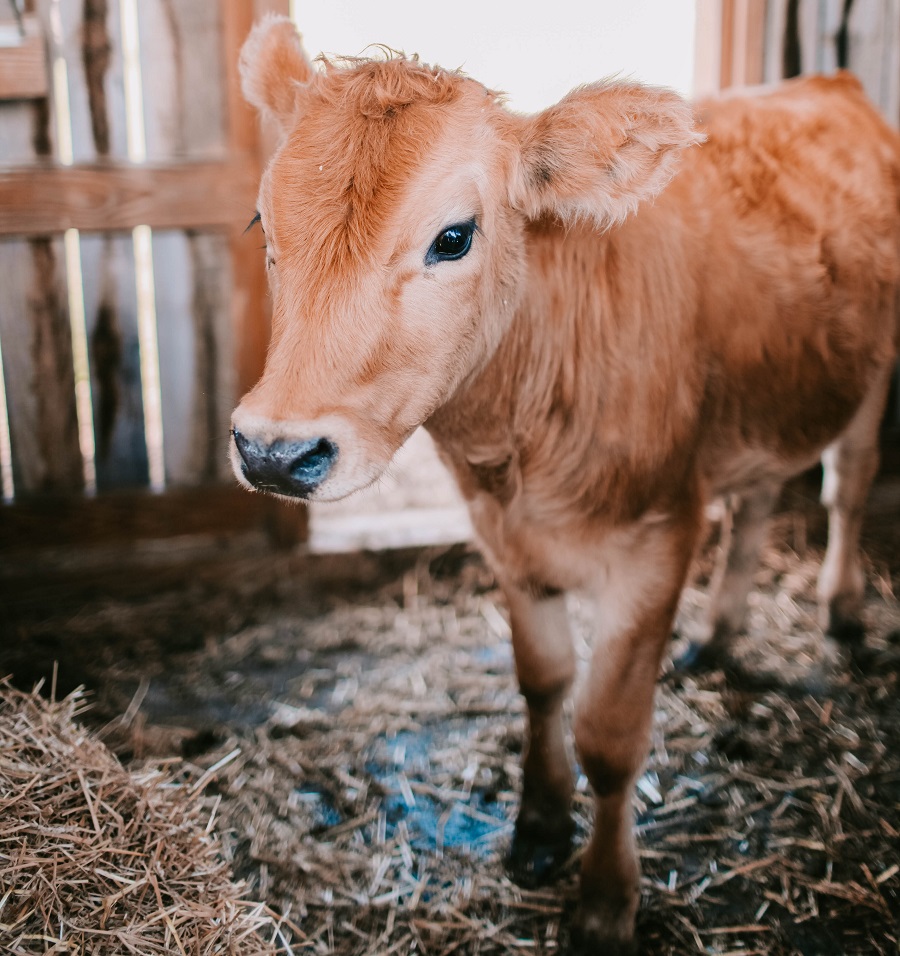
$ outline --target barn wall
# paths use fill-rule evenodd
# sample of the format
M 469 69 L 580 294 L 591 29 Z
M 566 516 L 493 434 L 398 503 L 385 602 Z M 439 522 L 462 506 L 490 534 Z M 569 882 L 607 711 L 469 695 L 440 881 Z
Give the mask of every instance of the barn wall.
M 254 113 L 241 100 L 236 65 L 238 51 L 256 16 L 271 10 L 287 13 L 288 0 L 215 0 L 29 0 L 22 30 L 13 17 L 13 5 L 0 5 L 0 487 L 8 520 L 16 507 L 35 517 L 34 503 L 53 495 L 76 503 L 111 493 L 165 493 L 233 483 L 227 456 L 230 413 L 239 396 L 260 375 L 269 331 L 264 264 L 257 237 L 243 233 L 254 212 L 257 183 L 266 153 Z M 294 509 L 276 518 L 302 535 L 303 511 Z M 256 505 L 270 522 L 277 505 Z

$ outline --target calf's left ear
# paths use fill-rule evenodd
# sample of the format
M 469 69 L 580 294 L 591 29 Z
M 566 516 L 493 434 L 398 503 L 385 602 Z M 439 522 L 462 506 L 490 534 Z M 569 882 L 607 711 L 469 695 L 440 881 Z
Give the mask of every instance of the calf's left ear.
M 511 202 L 531 219 L 553 214 L 564 221 L 591 219 L 602 229 L 628 216 L 642 200 L 654 197 L 674 174 L 681 149 L 704 140 L 694 129 L 690 106 L 673 91 L 634 84 L 599 83 L 577 88 L 548 110 L 523 119 L 518 131 L 519 149 L 510 186 Z
M 242 91 L 246 100 L 260 111 L 274 118 L 284 131 L 289 129 L 295 117 L 301 91 L 313 76 L 313 69 L 303 49 L 299 33 L 291 20 L 285 16 L 268 15 L 255 25 L 242 47 L 239 63 Z

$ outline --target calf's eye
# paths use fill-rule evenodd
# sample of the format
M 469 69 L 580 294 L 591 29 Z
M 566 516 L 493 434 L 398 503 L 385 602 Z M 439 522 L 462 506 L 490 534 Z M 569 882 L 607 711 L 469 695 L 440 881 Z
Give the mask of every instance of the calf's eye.
M 451 226 L 443 230 L 436 238 L 432 244 L 426 256 L 426 264 L 430 265 L 442 261 L 454 260 L 462 258 L 469 252 L 476 227 L 475 220 Z

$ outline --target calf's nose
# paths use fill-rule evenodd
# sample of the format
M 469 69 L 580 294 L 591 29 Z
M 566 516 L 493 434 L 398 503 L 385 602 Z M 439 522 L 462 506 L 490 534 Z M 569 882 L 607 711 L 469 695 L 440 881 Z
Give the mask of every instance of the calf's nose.
M 232 435 L 241 460 L 241 466 L 244 477 L 259 490 L 295 497 L 306 498 L 325 480 L 333 466 L 338 454 L 338 447 L 327 438 L 321 437 L 300 441 L 278 440 L 270 444 L 265 445 L 234 430 Z

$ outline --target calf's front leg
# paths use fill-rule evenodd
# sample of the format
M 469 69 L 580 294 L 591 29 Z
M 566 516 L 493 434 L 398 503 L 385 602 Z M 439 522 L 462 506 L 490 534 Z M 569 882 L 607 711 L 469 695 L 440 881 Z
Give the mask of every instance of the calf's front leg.
M 538 597 L 508 584 L 504 589 L 510 610 L 513 648 L 519 685 L 526 702 L 528 714 L 528 733 L 523 764 L 523 792 L 509 862 L 513 876 L 523 884 L 537 884 L 549 878 L 568 856 L 574 827 L 570 814 L 573 777 L 564 739 L 563 707 L 574 676 L 575 660 L 564 595 L 560 593 Z
M 639 901 L 640 868 L 634 840 L 631 799 L 633 786 L 645 760 L 649 746 L 655 687 L 694 543 L 695 529 L 691 527 L 646 529 L 639 538 L 619 548 L 604 577 L 599 596 L 599 630 L 589 672 L 577 704 L 574 729 L 577 750 L 595 797 L 594 831 L 582 858 L 581 903 L 574 934 L 576 948 L 586 953 L 613 953 L 631 940 Z

